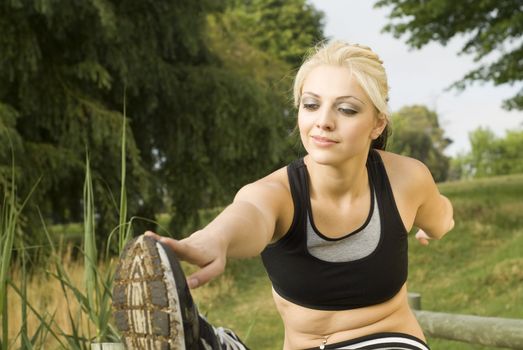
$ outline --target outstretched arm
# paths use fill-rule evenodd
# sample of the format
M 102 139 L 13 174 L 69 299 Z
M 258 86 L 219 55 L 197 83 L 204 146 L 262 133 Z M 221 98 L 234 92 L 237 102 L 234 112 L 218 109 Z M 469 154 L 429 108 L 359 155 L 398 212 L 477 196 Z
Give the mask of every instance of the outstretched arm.
M 414 221 L 414 225 L 420 228 L 416 236 L 420 243 L 426 245 L 430 239 L 440 239 L 454 227 L 453 208 L 449 199 L 440 193 L 429 171 L 425 165 L 420 163 L 415 172 L 418 191 L 421 193 L 420 202 Z
M 157 235 L 151 232 L 145 233 L 153 236 L 167 245 L 183 260 L 200 267 L 195 273 L 188 277 L 188 284 L 192 289 L 206 283 L 223 272 L 227 257 L 251 257 L 259 254 L 278 232 L 278 222 L 281 215 L 283 203 L 288 201 L 289 194 L 283 185 L 273 181 L 261 180 L 245 186 L 237 193 L 233 202 L 203 229 L 194 233 L 185 239 L 177 240 Z

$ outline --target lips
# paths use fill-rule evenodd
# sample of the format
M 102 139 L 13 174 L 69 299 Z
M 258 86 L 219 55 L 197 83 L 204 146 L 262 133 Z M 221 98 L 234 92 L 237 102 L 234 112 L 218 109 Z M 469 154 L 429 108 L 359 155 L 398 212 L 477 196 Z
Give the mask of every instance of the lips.
M 311 136 L 315 143 L 321 145 L 330 145 L 338 143 L 338 142 L 332 139 L 326 137 L 314 135 L 312 136 Z

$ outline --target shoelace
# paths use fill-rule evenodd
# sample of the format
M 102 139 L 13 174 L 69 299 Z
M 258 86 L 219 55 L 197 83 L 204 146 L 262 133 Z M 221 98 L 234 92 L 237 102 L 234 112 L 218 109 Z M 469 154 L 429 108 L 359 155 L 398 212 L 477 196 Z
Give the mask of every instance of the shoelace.
M 222 350 L 247 350 L 245 347 L 237 337 L 231 330 L 223 328 L 224 327 L 214 328 L 215 333 L 219 340 L 221 345 L 226 347 Z

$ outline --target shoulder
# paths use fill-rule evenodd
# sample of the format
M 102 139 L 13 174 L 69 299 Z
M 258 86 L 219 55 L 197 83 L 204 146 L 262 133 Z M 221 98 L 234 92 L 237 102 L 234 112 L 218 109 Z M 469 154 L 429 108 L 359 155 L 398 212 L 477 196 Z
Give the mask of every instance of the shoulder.
M 406 192 L 417 197 L 425 191 L 419 191 L 435 185 L 433 178 L 427 166 L 422 162 L 413 158 L 385 151 L 379 151 L 379 153 L 383 161 L 391 186 L 395 187 L 403 192 Z
M 422 176 L 428 172 L 430 175 L 430 172 L 427 167 L 424 163 L 416 159 L 409 157 L 386 151 L 379 150 L 378 153 L 379 153 L 388 172 L 394 172 L 405 173 L 402 175 L 408 175 L 409 173 L 415 176 Z
M 287 167 L 283 167 L 256 181 L 243 186 L 238 192 L 235 197 L 235 201 L 241 200 L 239 201 L 259 202 L 263 203 L 269 201 L 268 205 L 277 205 L 280 201 L 290 197 L 290 188 L 287 173 Z
M 264 216 L 269 221 L 274 223 L 274 227 L 273 240 L 277 240 L 287 232 L 292 223 L 294 211 L 293 201 L 287 174 L 287 167 L 283 167 L 268 175 L 252 183 L 246 185 L 242 188 L 238 192 L 234 200 L 236 202 L 247 202 L 256 207 Z
M 409 157 L 390 152 L 380 150 L 379 153 L 382 159 L 386 169 L 389 176 L 396 176 L 410 180 L 417 180 L 424 181 L 427 177 L 432 178 L 430 171 L 424 163 L 416 159 Z

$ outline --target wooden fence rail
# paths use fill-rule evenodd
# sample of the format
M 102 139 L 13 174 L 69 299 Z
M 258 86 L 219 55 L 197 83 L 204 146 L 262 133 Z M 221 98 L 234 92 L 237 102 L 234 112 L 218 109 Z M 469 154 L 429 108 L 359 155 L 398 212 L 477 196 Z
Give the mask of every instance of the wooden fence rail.
M 421 306 L 421 302 L 419 294 L 413 293 L 409 293 L 409 301 L 420 324 L 425 334 L 436 338 L 440 338 L 493 347 L 498 347 L 523 350 L 523 319 L 513 319 L 494 317 L 484 317 L 468 315 L 453 314 L 420 310 Z

